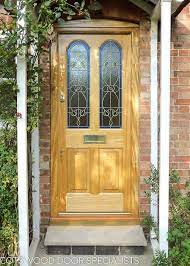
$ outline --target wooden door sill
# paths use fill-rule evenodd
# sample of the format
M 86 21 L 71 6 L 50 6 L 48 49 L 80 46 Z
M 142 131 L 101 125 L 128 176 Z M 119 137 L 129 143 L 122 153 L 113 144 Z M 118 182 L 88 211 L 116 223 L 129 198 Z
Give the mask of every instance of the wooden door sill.
M 138 216 L 134 216 L 127 214 L 103 214 L 99 215 L 95 214 L 73 214 L 67 215 L 69 214 L 64 215 L 64 214 L 59 217 L 52 217 L 50 220 L 50 224 L 87 224 L 85 225 L 91 224 L 89 225 L 96 224 L 117 224 L 140 224 L 140 217 Z

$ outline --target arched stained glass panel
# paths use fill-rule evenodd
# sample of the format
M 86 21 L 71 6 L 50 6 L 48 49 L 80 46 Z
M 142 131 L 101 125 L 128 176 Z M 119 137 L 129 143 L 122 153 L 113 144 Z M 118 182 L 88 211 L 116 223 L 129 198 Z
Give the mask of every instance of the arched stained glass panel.
M 85 42 L 78 40 L 80 41 L 75 41 L 71 43 L 69 47 L 67 52 L 68 60 L 68 114 L 68 128 L 89 128 L 89 113 L 90 109 L 89 104 L 89 68 L 90 70 L 89 63 L 89 46 Z
M 122 62 L 121 58 L 122 52 L 121 47 L 114 41 L 111 40 L 104 42 L 100 49 L 100 128 L 120 128 L 122 125 L 122 67 Z

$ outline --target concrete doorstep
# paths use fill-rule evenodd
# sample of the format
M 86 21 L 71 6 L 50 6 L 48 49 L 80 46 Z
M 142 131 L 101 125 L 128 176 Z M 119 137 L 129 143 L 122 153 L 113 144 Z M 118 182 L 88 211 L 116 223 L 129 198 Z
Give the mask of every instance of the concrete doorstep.
M 45 239 L 44 245 L 47 246 L 107 246 L 116 246 L 145 247 L 147 244 L 141 225 L 136 225 L 100 226 L 69 226 L 71 225 L 63 226 L 52 226 L 54 225 L 48 227 Z
M 150 266 L 151 264 L 153 253 L 150 245 L 147 245 L 141 226 L 137 225 L 117 226 L 69 226 L 49 226 L 47 232 L 44 243 L 42 241 L 38 248 L 36 255 L 33 259 L 33 266 L 36 265 L 42 266 L 43 265 L 79 265 L 83 266 L 92 265 L 96 266 L 97 265 L 133 265 Z

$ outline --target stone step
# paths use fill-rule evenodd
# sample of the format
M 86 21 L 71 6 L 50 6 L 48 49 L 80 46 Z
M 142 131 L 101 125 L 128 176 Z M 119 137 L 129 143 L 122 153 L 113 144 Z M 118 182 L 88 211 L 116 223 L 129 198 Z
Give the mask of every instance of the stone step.
M 48 255 L 96 255 L 128 255 L 126 256 L 132 255 L 130 256 L 144 255 L 146 252 L 147 247 L 138 246 L 132 247 L 124 246 L 120 247 L 116 246 L 47 246 L 46 250 Z
M 70 247 L 90 247 L 96 247 L 96 250 L 101 250 L 101 247 L 106 247 L 111 250 L 111 247 L 143 247 L 148 246 L 141 226 L 139 225 L 125 225 L 107 226 L 103 225 L 93 226 L 82 226 L 77 225 L 75 226 L 71 225 L 57 226 L 52 225 L 48 227 L 45 239 L 44 245 L 48 247 L 58 247 L 64 249 L 64 248 L 68 249 Z

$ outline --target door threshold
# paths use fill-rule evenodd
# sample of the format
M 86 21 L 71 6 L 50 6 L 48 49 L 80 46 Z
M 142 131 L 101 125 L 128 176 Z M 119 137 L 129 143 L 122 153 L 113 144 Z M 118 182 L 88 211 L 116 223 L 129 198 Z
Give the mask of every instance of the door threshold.
M 104 214 L 100 215 L 94 214 L 93 215 L 85 214 L 85 215 L 80 213 L 80 215 L 78 214 L 63 214 L 58 217 L 51 217 L 50 222 L 51 225 L 55 224 L 59 225 L 66 224 L 78 224 L 89 225 L 96 224 L 94 225 L 113 224 L 117 225 L 120 224 L 140 224 L 141 222 L 140 217 L 138 216 L 134 216 L 127 214 Z
M 68 216 L 75 215 L 97 215 L 95 216 L 100 215 L 98 216 L 105 215 L 130 215 L 130 213 L 125 212 L 121 213 L 117 212 L 100 212 L 102 213 L 98 212 L 59 212 L 58 214 L 59 216 L 70 215 Z

